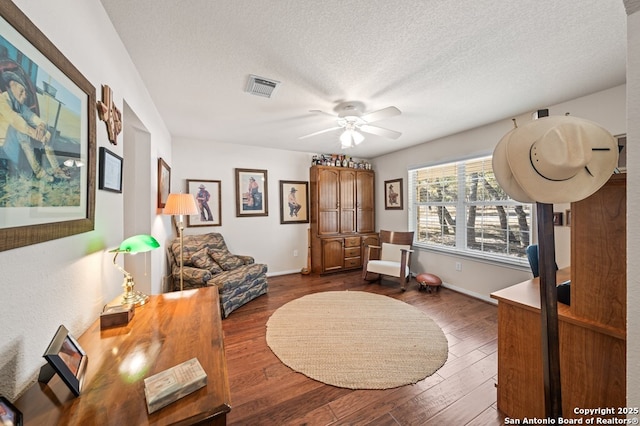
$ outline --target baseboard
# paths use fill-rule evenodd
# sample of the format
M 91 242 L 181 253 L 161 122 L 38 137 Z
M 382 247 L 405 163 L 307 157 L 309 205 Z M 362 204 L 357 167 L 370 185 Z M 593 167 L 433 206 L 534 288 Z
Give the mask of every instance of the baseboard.
M 493 299 L 488 296 L 478 293 L 456 286 L 443 282 L 442 286 L 449 289 L 469 296 L 478 299 L 492 304 L 497 305 L 497 300 Z
M 283 271 L 271 272 L 267 272 L 267 277 L 271 277 L 284 275 L 288 275 L 298 273 L 302 272 L 301 271 L 301 269 L 297 269 L 295 270 Z

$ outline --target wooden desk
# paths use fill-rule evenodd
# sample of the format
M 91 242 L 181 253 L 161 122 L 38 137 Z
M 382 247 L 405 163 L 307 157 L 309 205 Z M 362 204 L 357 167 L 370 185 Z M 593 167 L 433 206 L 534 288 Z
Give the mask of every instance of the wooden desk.
M 575 407 L 624 407 L 626 396 L 626 333 L 624 329 L 619 329 L 575 314 L 569 306 L 558 302 L 558 311 L 563 417 L 568 418 L 580 417 L 573 413 Z M 491 297 L 498 300 L 498 392 L 497 397 L 498 409 L 511 418 L 545 418 L 541 336 L 539 281 L 538 277 L 493 293 Z M 560 283 L 570 278 L 571 268 L 558 271 L 556 281 Z
M 44 425 L 54 424 L 75 425 L 99 424 L 103 425 L 192 424 L 203 422 L 216 425 L 226 425 L 226 415 L 230 410 L 230 398 L 218 294 L 216 286 L 153 296 L 147 304 L 136 309 L 134 318 L 125 326 L 100 331 L 99 319 L 77 340 L 89 357 L 85 381 L 80 397 L 76 399 L 57 375 L 47 384 L 36 383 L 14 404 L 23 414 L 25 424 Z M 150 415 L 147 413 L 143 379 L 194 357 L 198 358 L 208 377 L 207 385 Z

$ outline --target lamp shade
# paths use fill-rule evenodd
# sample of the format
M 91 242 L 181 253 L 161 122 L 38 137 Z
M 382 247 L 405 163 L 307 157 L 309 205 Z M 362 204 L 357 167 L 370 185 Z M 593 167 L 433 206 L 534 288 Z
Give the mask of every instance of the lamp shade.
M 199 214 L 199 210 L 194 197 L 192 194 L 174 193 L 169 194 L 164 208 L 163 213 L 167 215 L 192 215 Z
M 150 235 L 140 234 L 128 238 L 123 241 L 117 249 L 111 250 L 111 252 L 120 252 L 133 254 L 143 252 L 149 251 L 159 247 L 160 245 L 156 239 Z

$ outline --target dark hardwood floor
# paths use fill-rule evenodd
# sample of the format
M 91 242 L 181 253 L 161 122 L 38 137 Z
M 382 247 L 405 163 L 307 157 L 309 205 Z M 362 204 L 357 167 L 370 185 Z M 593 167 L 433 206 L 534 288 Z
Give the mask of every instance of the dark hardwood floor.
M 437 293 L 419 292 L 414 280 L 405 292 L 401 292 L 398 284 L 392 281 L 370 284 L 362 281 L 360 271 L 324 276 L 295 274 L 269 278 L 269 292 L 235 311 L 223 322 L 231 395 L 232 409 L 228 417 L 228 425 L 474 425 L 484 426 L 504 424 L 504 418 L 496 409 L 497 351 L 497 307 L 493 305 L 444 288 Z M 274 311 L 285 303 L 307 294 L 335 290 L 360 290 L 386 295 L 403 301 L 419 308 L 437 322 L 446 334 L 449 344 L 449 356 L 446 364 L 433 375 L 415 384 L 387 390 L 350 390 L 323 384 L 293 371 L 281 363 L 268 347 L 265 338 L 267 320 Z

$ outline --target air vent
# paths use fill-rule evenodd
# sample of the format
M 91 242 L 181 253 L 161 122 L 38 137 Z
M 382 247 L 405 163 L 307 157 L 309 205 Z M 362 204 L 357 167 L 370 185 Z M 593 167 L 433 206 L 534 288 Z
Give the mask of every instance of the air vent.
M 250 75 L 249 80 L 246 91 L 254 95 L 270 98 L 280 83 L 279 81 L 271 80 L 261 77 L 253 75 Z

